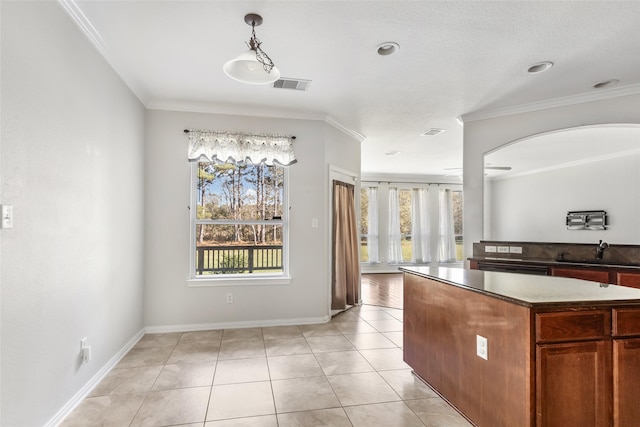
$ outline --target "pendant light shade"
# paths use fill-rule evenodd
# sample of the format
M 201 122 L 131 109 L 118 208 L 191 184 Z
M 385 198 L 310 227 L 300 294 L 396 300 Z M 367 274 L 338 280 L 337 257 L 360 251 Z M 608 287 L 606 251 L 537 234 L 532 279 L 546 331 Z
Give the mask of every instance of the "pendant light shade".
M 266 53 L 261 49 L 261 41 L 255 36 L 255 27 L 262 24 L 262 16 L 255 14 L 247 14 L 244 19 L 246 24 L 252 26 L 252 34 L 248 43 L 249 51 L 242 54 L 236 58 L 224 63 L 223 70 L 227 76 L 237 81 L 250 84 L 267 84 L 272 83 L 280 78 L 280 72 Z
M 254 50 L 250 50 L 223 64 L 223 70 L 227 76 L 237 81 L 250 84 L 269 84 L 274 82 L 280 78 L 281 74 L 278 68 L 274 66 L 270 72 L 265 71 L 262 63 L 258 61 Z

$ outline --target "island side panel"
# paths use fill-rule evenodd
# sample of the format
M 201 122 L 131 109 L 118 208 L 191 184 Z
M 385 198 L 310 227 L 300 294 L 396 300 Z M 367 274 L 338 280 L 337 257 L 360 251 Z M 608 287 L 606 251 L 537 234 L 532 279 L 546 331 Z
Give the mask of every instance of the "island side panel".
M 529 308 L 514 304 L 462 288 L 409 273 L 404 273 L 404 360 L 414 371 L 477 426 L 497 427 L 532 426 L 534 422 L 534 398 L 531 382 L 533 357 L 530 312 Z M 488 339 L 488 361 L 476 355 L 477 334 Z

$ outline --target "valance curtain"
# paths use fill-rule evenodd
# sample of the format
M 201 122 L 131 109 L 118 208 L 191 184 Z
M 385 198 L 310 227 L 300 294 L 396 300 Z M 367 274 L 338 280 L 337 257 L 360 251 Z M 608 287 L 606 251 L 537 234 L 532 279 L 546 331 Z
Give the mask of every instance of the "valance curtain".
M 245 133 L 202 130 L 188 130 L 189 145 L 188 152 L 188 161 L 212 161 L 232 163 L 249 162 L 253 164 L 263 163 L 269 165 L 277 164 L 283 166 L 289 166 L 297 161 L 294 154 L 292 137 L 281 135 L 249 134 Z

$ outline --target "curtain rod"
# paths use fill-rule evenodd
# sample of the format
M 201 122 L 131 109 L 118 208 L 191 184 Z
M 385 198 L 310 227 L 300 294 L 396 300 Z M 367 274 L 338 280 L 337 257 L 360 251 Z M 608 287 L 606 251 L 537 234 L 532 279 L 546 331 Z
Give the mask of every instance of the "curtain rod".
M 184 129 L 184 133 L 190 133 L 190 130 L 188 129 Z M 290 138 L 294 140 L 296 139 L 296 136 L 291 136 Z
M 462 185 L 462 183 L 436 183 L 432 182 L 406 181 L 387 181 L 381 180 L 383 181 L 375 180 L 362 180 L 361 183 L 375 183 L 382 184 L 380 183 L 393 184 L 410 184 L 433 185 Z

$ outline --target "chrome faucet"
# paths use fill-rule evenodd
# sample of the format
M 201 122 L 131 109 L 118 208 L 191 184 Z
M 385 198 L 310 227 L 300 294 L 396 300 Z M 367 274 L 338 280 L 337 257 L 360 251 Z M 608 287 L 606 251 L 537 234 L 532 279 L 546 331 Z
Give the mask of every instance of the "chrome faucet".
M 609 244 L 600 240 L 598 245 L 596 249 L 596 259 L 599 260 L 603 258 L 604 251 L 609 247 Z

